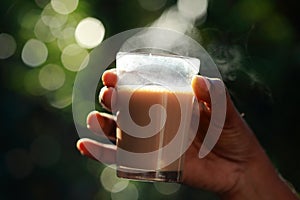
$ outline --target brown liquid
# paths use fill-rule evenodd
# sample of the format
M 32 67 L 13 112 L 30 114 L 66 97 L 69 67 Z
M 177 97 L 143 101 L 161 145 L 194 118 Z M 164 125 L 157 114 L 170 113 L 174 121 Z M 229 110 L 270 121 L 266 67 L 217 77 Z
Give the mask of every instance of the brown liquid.
M 159 150 L 151 159 L 135 160 L 129 160 L 123 159 L 121 153 L 117 153 L 118 166 L 129 168 L 135 171 L 134 169 L 141 170 L 151 168 L 151 171 L 170 172 L 179 172 L 182 170 L 183 152 L 184 134 L 186 135 L 190 124 L 193 100 L 194 98 L 192 92 L 176 92 L 176 94 L 160 87 L 160 88 L 156 86 L 152 87 L 147 86 L 135 91 L 134 92 L 127 87 L 118 88 L 118 104 L 120 107 L 120 114 L 122 111 L 122 107 L 129 106 L 129 111 L 131 119 L 137 124 L 141 126 L 145 126 L 152 122 L 149 116 L 149 110 L 153 105 L 158 104 L 162 105 L 166 111 L 166 120 L 162 129 L 153 136 L 145 138 L 135 137 L 121 130 L 117 132 L 117 147 L 127 151 L 137 153 L 145 153 Z M 180 123 L 185 123 L 184 128 L 180 130 L 184 132 L 182 136 L 181 143 L 177 145 L 177 148 L 181 148 L 182 150 L 175 161 L 166 166 L 165 162 L 162 158 L 166 153 L 163 148 L 165 145 L 169 144 L 178 132 Z M 163 123 L 161 112 L 157 112 L 152 120 L 158 124 Z M 126 116 L 118 115 L 118 122 L 121 129 Z M 123 105 L 122 99 L 130 97 L 129 105 Z M 181 109 L 179 102 L 181 102 Z

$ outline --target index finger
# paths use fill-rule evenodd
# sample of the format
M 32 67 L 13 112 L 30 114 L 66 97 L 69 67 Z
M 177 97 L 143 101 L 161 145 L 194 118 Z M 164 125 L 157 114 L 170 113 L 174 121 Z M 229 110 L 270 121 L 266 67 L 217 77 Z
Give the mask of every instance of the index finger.
M 103 73 L 102 77 L 102 81 L 105 86 L 110 87 L 115 87 L 115 86 L 117 82 L 117 78 L 116 69 L 109 69 L 111 70 L 107 70 Z

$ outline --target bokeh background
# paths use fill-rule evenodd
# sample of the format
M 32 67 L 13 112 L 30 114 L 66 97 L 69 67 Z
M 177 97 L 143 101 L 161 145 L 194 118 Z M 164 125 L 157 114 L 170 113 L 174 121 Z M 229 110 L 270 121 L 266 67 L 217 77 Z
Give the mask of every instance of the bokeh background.
M 204 46 L 214 59 L 238 108 L 252 128 L 279 172 L 300 192 L 300 163 L 299 154 L 300 146 L 299 109 L 300 97 L 299 93 L 300 53 L 300 30 L 298 12 L 300 7 L 296 0 L 210 0 L 206 11 L 203 0 L 179 1 L 187 7 L 176 7 L 177 0 L 50 0 L 2 0 L 0 4 L 0 62 L 1 114 L 0 199 L 115 199 L 218 199 L 215 194 L 175 184 L 137 182 L 117 179 L 113 170 L 80 155 L 75 147 L 78 136 L 73 122 L 71 105 L 73 83 L 77 72 L 87 64 L 89 52 L 103 40 L 120 32 L 134 28 L 148 26 L 154 23 L 185 32 Z M 88 37 L 84 34 L 87 29 L 89 33 Z

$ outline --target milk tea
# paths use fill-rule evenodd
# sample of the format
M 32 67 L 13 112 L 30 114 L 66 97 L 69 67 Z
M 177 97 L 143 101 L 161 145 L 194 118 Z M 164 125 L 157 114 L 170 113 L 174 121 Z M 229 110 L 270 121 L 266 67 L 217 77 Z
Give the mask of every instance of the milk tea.
M 117 88 L 117 102 L 119 109 L 119 113 L 117 116 L 117 121 L 120 128 L 117 132 L 117 161 L 118 169 L 117 174 L 121 177 L 139 179 L 146 179 L 168 181 L 179 181 L 180 176 L 183 168 L 184 153 L 188 132 L 190 127 L 194 97 L 193 93 L 190 88 L 173 88 L 172 91 L 162 86 L 142 86 L 139 88 L 125 85 Z M 150 123 L 154 123 L 158 126 L 162 127 L 158 132 L 149 137 L 142 137 L 143 132 L 140 137 L 133 136 L 122 129 L 122 125 L 128 121 L 129 116 L 135 124 L 144 127 Z M 158 110 L 150 119 L 149 111 L 153 105 L 161 105 L 165 110 L 166 118 L 164 121 L 162 113 Z M 145 159 L 142 157 L 132 157 L 119 149 L 136 154 L 142 155 L 152 152 L 152 156 Z M 174 141 L 177 136 L 177 141 L 172 150 L 167 152 L 164 148 Z M 130 116 L 122 115 L 123 109 L 129 109 Z M 170 162 L 170 157 L 174 158 Z

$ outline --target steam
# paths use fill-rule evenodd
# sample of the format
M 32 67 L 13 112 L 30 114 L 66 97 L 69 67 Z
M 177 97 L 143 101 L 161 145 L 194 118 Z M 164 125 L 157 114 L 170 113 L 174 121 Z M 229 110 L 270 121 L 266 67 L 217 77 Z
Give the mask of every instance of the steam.
M 161 17 L 156 20 L 151 26 L 152 27 L 163 28 L 173 30 L 181 33 L 185 33 L 191 30 L 194 26 L 194 24 L 192 20 L 185 18 L 181 15 L 177 7 L 176 6 L 172 6 L 172 7 L 165 11 L 161 16 Z
M 216 63 L 225 81 L 234 81 L 236 78 L 236 74 L 235 72 L 242 67 L 242 62 L 244 59 L 242 52 L 239 46 L 235 45 L 232 46 L 214 43 L 209 45 L 208 46 L 207 50 L 213 58 L 215 63 Z
M 205 21 L 207 13 L 208 1 L 209 0 L 178 0 L 177 4 L 168 9 L 162 14 L 160 18 L 155 21 L 151 26 L 152 27 L 157 27 L 170 29 L 178 32 L 185 33 L 190 33 L 194 28 L 195 24 L 199 25 Z
M 246 102 L 249 102 L 249 96 L 255 96 L 255 101 L 260 102 L 261 106 L 267 109 L 271 105 L 273 101 L 272 96 L 270 89 L 252 69 L 249 65 L 251 62 L 251 58 L 248 57 L 245 52 L 240 46 L 236 45 L 223 44 L 215 42 L 208 45 L 207 50 L 212 57 L 218 68 L 222 76 L 223 80 L 226 84 L 231 95 L 235 101 L 238 105 L 242 105 Z
M 254 72 L 250 69 L 245 67 L 246 62 L 249 61 L 241 45 L 231 44 L 230 43 L 229 39 L 226 39 L 226 33 L 222 34 L 221 31 L 217 31 L 219 36 L 215 39 L 216 33 L 213 31 L 201 30 L 201 32 L 195 27 L 204 23 L 207 17 L 207 12 L 209 0 L 178 0 L 177 4 L 165 10 L 161 16 L 151 24 L 148 26 L 151 28 L 161 28 L 175 31 L 189 36 L 192 38 L 196 38 L 197 41 L 201 40 L 200 43 L 206 39 L 207 33 L 209 38 L 207 42 L 206 49 L 216 64 L 220 72 L 225 83 L 232 82 L 239 82 L 241 79 L 246 80 L 246 88 L 257 89 L 262 91 L 265 96 L 271 97 L 269 90 Z M 125 52 L 129 49 L 138 49 L 143 46 L 148 47 L 159 47 L 170 50 L 184 56 L 197 56 L 197 52 L 193 52 L 192 44 L 187 41 L 181 34 L 172 34 L 168 37 L 168 41 L 166 42 L 163 31 L 151 30 L 138 33 L 128 40 L 121 49 Z M 150 53 L 154 53 L 157 51 L 150 50 Z M 248 34 L 253 30 L 251 29 Z
M 127 41 L 125 43 L 121 49 L 121 51 L 126 52 L 131 49 L 139 49 L 141 46 L 146 47 L 158 47 L 163 50 L 167 50 L 170 52 L 176 52 L 176 54 L 186 56 L 197 57 L 199 56 L 193 56 L 200 52 L 193 52 L 195 48 L 192 47 L 192 42 L 186 39 L 184 35 L 188 35 L 193 38 L 192 35 L 199 36 L 196 28 L 195 27 L 195 23 L 203 23 L 206 19 L 208 0 L 178 0 L 177 4 L 164 11 L 162 15 L 150 25 L 149 24 L 150 29 L 146 31 L 139 32 Z M 150 53 L 162 53 L 156 49 L 152 49 L 150 50 L 146 50 Z M 161 28 L 165 30 L 171 30 L 169 31 L 160 31 L 156 28 Z M 170 35 L 170 31 L 175 31 L 176 33 Z M 166 42 L 166 35 L 164 34 L 169 34 Z
M 178 0 L 177 6 L 179 11 L 181 15 L 191 21 L 195 22 L 201 20 L 199 21 L 203 21 L 206 19 L 208 3 L 208 0 Z

